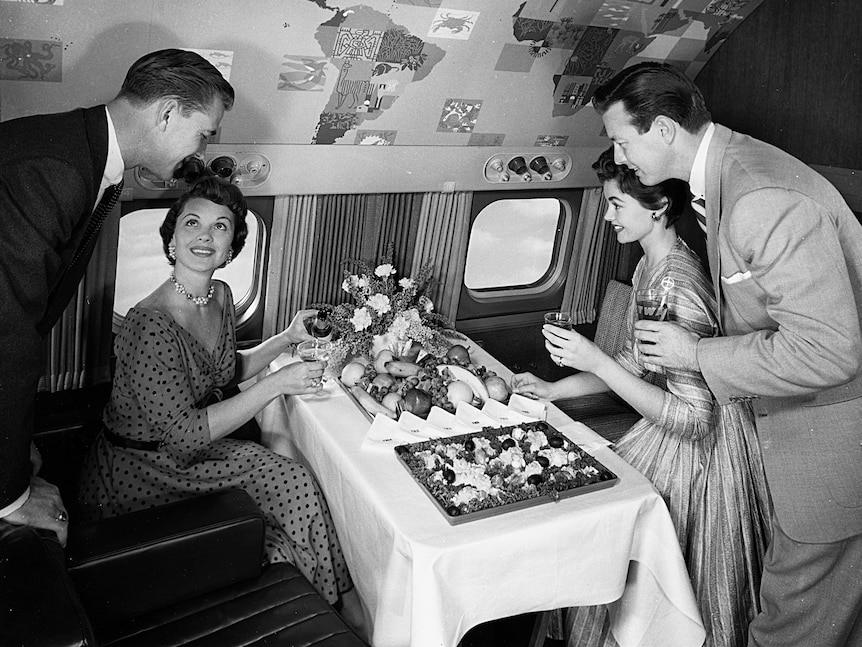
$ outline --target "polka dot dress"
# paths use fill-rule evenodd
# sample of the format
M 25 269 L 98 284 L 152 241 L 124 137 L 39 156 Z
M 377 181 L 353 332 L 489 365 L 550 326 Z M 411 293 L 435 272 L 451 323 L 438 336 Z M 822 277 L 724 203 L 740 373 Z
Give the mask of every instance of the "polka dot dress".
M 212 353 L 168 315 L 155 310 L 131 308 L 115 343 L 117 362 L 111 400 L 104 413 L 105 426 L 114 434 L 133 441 L 158 442 L 158 450 L 118 448 L 101 434 L 89 452 L 82 475 L 80 497 L 84 518 L 105 518 L 188 498 L 195 495 L 233 487 L 243 488 L 266 515 L 266 558 L 271 562 L 287 561 L 295 565 L 330 604 L 353 586 L 325 499 L 311 473 L 300 463 L 274 453 L 255 442 L 226 439 L 210 442 L 206 403 L 234 378 L 236 360 L 235 315 L 232 305 L 225 308 L 219 340 Z M 229 289 L 225 286 L 225 303 L 233 304 Z

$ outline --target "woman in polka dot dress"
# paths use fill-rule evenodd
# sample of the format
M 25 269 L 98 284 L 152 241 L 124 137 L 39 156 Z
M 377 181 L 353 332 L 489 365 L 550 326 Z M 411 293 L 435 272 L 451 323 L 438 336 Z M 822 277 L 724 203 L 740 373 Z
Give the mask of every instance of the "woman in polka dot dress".
M 326 502 L 313 476 L 298 462 L 276 454 L 257 443 L 226 438 L 277 396 L 319 392 L 324 365 L 320 362 L 297 362 L 267 376 L 235 396 L 221 402 L 221 387 L 254 376 L 294 342 L 308 337 L 303 325 L 304 311 L 298 314 L 288 329 L 250 350 L 236 351 L 235 310 L 229 285 L 211 279 L 214 271 L 230 262 L 242 249 L 247 232 L 245 200 L 237 187 L 208 178 L 197 183 L 171 207 L 160 230 L 166 255 L 173 268 L 170 279 L 129 311 L 115 343 L 117 361 L 111 398 L 103 417 L 105 429 L 89 452 L 82 476 L 80 495 L 85 514 L 93 518 L 110 517 L 183 499 L 206 492 L 237 486 L 247 491 L 265 514 L 267 525 L 266 552 L 269 562 L 287 561 L 295 564 L 329 603 L 339 602 L 345 619 L 361 630 L 362 614 Z

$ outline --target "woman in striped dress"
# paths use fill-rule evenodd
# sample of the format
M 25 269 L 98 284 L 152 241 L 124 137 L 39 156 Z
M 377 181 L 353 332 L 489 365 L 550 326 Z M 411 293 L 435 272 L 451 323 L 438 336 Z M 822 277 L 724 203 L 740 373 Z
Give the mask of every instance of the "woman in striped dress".
M 616 445 L 616 452 L 651 480 L 665 500 L 673 520 L 703 618 L 709 646 L 734 647 L 745 645 L 748 624 L 759 609 L 758 593 L 762 559 L 768 540 L 770 503 L 752 413 L 747 403 L 717 404 L 700 373 L 663 369 L 644 362 L 634 342 L 632 327 L 637 318 L 636 290 L 655 288 L 667 297 L 665 319 L 677 322 L 701 337 L 719 334 L 715 298 L 699 259 L 677 235 L 674 226 L 688 200 L 687 184 L 674 179 L 652 187 L 642 185 L 630 168 L 614 164 L 612 150 L 607 150 L 595 164 L 609 207 L 605 217 L 615 229 L 619 243 L 639 242 L 645 252 L 634 273 L 632 298 L 627 312 L 628 336 L 624 349 L 611 359 L 590 341 L 576 333 L 545 325 L 546 346 L 557 363 L 584 371 L 550 384 L 528 373 L 514 376 L 514 392 L 529 393 L 553 400 L 612 390 L 622 397 L 643 416 Z M 569 646 L 617 645 L 610 631 L 606 606 L 573 608 L 557 615 L 556 637 L 562 632 Z

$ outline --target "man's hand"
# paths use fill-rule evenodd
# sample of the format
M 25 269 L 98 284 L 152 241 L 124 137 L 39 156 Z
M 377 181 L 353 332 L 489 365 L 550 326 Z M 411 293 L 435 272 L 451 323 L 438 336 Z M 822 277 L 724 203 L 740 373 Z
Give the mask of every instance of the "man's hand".
M 649 363 L 664 367 L 696 371 L 700 371 L 697 356 L 697 345 L 699 337 L 676 323 L 641 320 L 634 323 L 634 333 L 639 352 Z
M 14 525 L 25 525 L 53 531 L 56 533 L 61 545 L 65 546 L 68 534 L 68 514 L 61 498 L 58 488 L 40 477 L 33 475 L 30 480 L 30 495 L 27 501 L 19 508 L 2 519 Z

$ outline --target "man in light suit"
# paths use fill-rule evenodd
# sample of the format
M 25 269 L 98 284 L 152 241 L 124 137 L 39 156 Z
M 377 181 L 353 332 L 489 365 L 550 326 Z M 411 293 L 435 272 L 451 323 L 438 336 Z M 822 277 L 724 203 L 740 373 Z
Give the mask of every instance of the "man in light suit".
M 654 364 L 700 370 L 719 403 L 748 400 L 753 408 L 773 502 L 773 537 L 766 556 L 761 586 L 761 609 L 749 627 L 749 645 L 800 646 L 862 645 L 862 331 L 862 227 L 836 189 L 804 163 L 772 146 L 713 123 L 699 89 L 676 68 L 659 63 L 641 63 L 623 70 L 598 90 L 592 100 L 614 145 L 616 161 L 632 167 L 643 184 L 653 185 L 672 177 L 690 182 L 695 210 L 703 214 L 709 260 L 724 337 L 698 339 L 673 323 L 638 321 L 635 335 Z
M 64 545 L 67 534 L 68 513 L 56 487 L 37 476 L 40 458 L 31 443 L 35 395 L 44 366 L 45 338 L 71 298 L 85 270 L 108 205 L 97 208 L 101 200 L 112 196 L 126 169 L 141 167 L 141 173 L 169 181 L 190 157 L 202 151 L 234 100 L 234 90 L 213 65 L 193 52 L 171 49 L 148 53 L 130 67 L 118 96 L 106 105 L 55 114 L 35 115 L 0 123 L 0 305 L 0 522 L 52 530 Z

